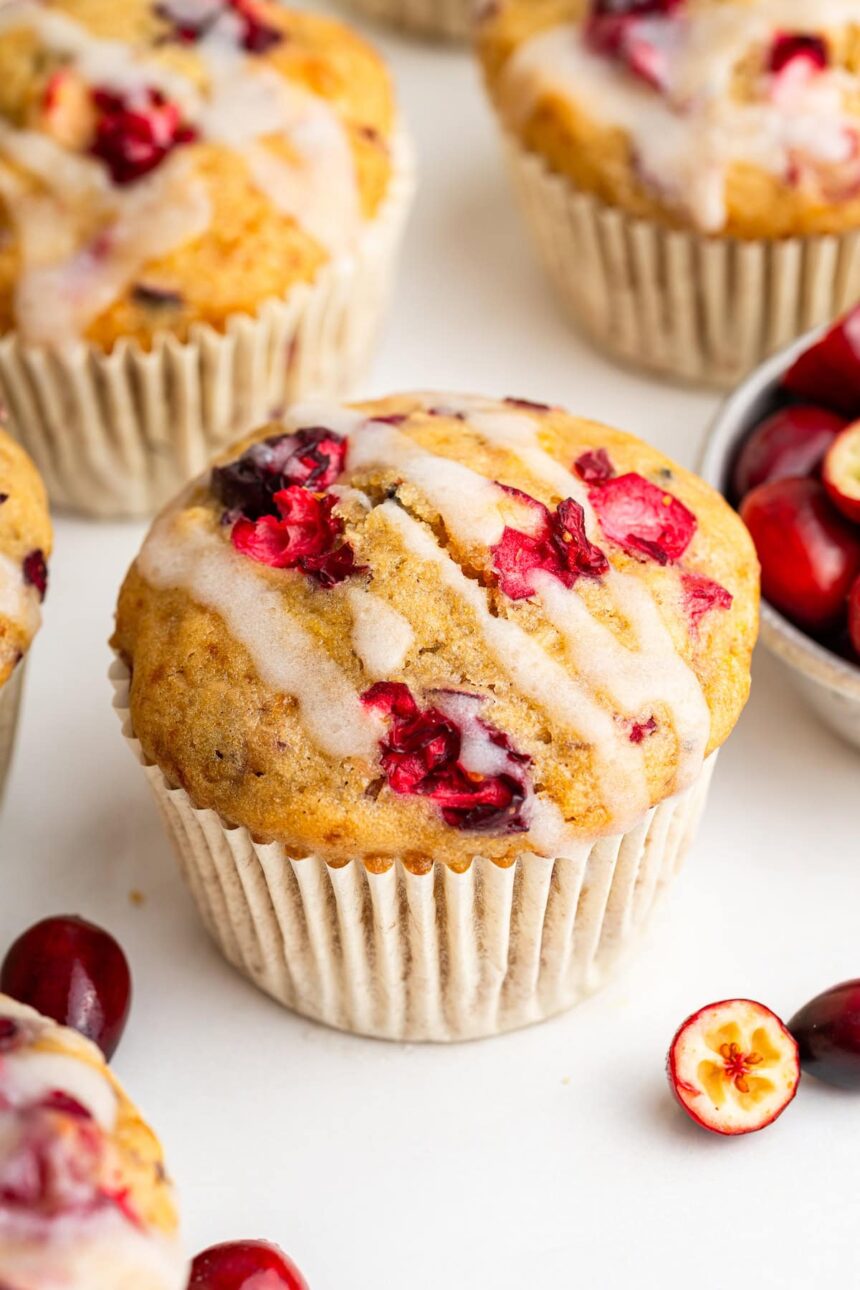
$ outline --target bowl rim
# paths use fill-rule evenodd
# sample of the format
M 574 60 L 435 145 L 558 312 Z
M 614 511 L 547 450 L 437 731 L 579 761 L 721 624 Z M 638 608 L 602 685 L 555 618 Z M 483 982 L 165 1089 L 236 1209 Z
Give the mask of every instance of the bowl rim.
M 711 423 L 699 464 L 699 474 L 725 497 L 726 476 L 743 431 L 747 429 L 747 420 L 757 404 L 776 391 L 779 380 L 795 359 L 833 325 L 825 324 L 812 329 L 761 364 L 721 403 Z M 829 689 L 860 702 L 860 666 L 841 658 L 803 632 L 763 599 L 761 605 L 761 637 L 768 648 L 792 667 Z

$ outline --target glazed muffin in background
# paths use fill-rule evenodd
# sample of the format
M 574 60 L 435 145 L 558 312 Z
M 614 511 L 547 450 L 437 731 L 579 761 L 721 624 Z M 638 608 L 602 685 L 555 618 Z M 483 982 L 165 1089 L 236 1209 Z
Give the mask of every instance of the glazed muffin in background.
M 346 7 L 356 12 L 364 13 L 373 18 L 402 28 L 417 35 L 439 39 L 463 39 L 470 33 L 476 8 L 476 0 L 345 0 Z
M 159 1143 L 127 1097 L 94 1044 L 0 994 L 0 1281 L 14 1290 L 158 1290 L 186 1290 L 188 1267 L 180 1248 L 177 1211 Z
M 860 272 L 854 246 L 860 229 L 860 14 L 849 0 L 520 0 L 501 0 L 483 10 L 477 41 L 490 94 L 501 118 L 517 187 L 549 271 L 574 315 L 590 334 L 618 357 L 670 376 L 721 385 L 732 384 L 762 358 L 811 326 L 834 316 L 860 295 Z
M 52 548 L 52 532 L 44 486 L 32 462 L 21 448 L 0 427 L 0 802 L 11 760 L 21 697 L 26 653 L 41 623 L 41 605 L 47 590 L 48 573 L 47 562 Z
M 749 536 L 726 503 L 710 488 L 635 438 L 542 405 L 439 394 L 399 396 L 360 405 L 301 404 L 229 452 L 156 521 L 122 588 L 114 637 L 116 704 L 153 788 L 203 919 L 228 958 L 269 993 L 297 1011 L 347 1029 L 393 1038 L 456 1039 L 495 1033 L 559 1012 L 599 985 L 645 927 L 656 898 L 678 867 L 702 806 L 714 759 L 745 703 L 757 623 L 758 569 Z
M 162 503 L 220 448 L 299 393 L 343 391 L 359 376 L 372 348 L 412 187 L 411 165 L 387 68 L 373 49 L 349 29 L 324 17 L 290 10 L 271 0 L 46 0 L 11 0 L 0 9 L 0 347 L 0 392 L 9 405 L 12 427 L 38 463 L 54 501 L 92 515 L 147 513 Z

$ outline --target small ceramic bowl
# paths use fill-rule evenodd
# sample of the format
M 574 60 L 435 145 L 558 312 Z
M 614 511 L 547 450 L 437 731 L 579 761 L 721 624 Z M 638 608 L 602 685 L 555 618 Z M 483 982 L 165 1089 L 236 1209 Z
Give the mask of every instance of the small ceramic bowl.
M 797 628 L 767 603 L 763 601 L 761 638 L 767 648 L 783 662 L 801 694 L 830 728 L 855 746 L 860 747 L 860 667 L 830 651 Z M 756 424 L 786 401 L 780 391 L 781 378 L 797 356 L 822 334 L 824 329 L 817 329 L 774 356 L 753 372 L 723 404 L 712 427 L 700 467 L 702 478 L 729 497 L 731 472 L 739 447 Z

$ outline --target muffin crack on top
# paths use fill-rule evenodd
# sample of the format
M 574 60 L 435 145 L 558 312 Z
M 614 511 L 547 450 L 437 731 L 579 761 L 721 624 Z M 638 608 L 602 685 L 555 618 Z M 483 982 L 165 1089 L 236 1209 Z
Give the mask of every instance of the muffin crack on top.
M 269 0 L 40 0 L 9 0 L 0 9 L 0 326 L 30 345 L 61 345 L 84 340 L 109 351 L 123 338 L 147 350 L 164 331 L 184 342 L 198 323 L 223 330 L 234 315 L 255 315 L 267 300 L 283 299 L 292 287 L 313 281 L 326 262 L 350 255 L 388 196 L 396 113 L 391 83 L 380 58 L 357 36 L 331 20 L 286 9 Z
M 553 857 L 579 841 L 630 828 L 657 803 L 690 787 L 732 728 L 747 696 L 749 659 L 757 624 L 757 566 L 749 539 L 730 508 L 702 482 L 630 436 L 529 401 L 418 393 L 350 407 L 302 404 L 240 444 L 158 518 L 121 592 L 114 646 L 131 670 L 131 723 L 146 757 L 200 806 L 299 857 L 315 853 L 337 866 L 356 858 L 383 867 L 397 857 L 419 869 L 437 860 L 456 868 L 468 865 L 476 851 L 504 866 L 528 851 Z

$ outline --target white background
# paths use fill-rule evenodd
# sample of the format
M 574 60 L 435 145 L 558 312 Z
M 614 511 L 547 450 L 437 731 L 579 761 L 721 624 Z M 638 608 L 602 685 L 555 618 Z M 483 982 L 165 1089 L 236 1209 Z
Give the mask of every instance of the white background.
M 677 1024 L 700 1004 L 738 994 L 760 998 L 786 1017 L 819 989 L 860 973 L 860 843 L 858 839 L 858 756 L 815 723 L 767 655 L 757 655 L 752 701 L 722 757 L 701 838 L 649 944 L 625 977 L 571 1014 L 531 1031 L 451 1049 L 391 1046 L 329 1032 L 281 1011 L 225 965 L 206 938 L 181 885 L 142 776 L 121 741 L 105 677 L 115 592 L 143 534 L 138 525 L 97 525 L 59 520 L 45 625 L 33 651 L 22 738 L 0 832 L 0 950 L 37 916 L 76 911 L 113 929 L 132 960 L 137 997 L 116 1068 L 161 1134 L 180 1191 L 189 1250 L 230 1237 L 265 1236 L 282 1244 L 303 1268 L 312 1290 L 668 1290 L 788 1289 L 860 1285 L 860 1100 L 807 1081 L 784 1118 L 763 1134 L 733 1141 L 710 1137 L 689 1123 L 668 1095 L 663 1072 L 666 1048 Z M 636 432 L 687 465 L 696 461 L 716 399 L 641 380 L 607 365 L 571 332 L 549 296 L 509 197 L 493 127 L 467 54 L 385 38 L 420 151 L 422 182 L 386 343 L 362 394 L 433 387 L 553 401 Z M 129 901 L 132 888 L 146 893 L 141 908 Z

